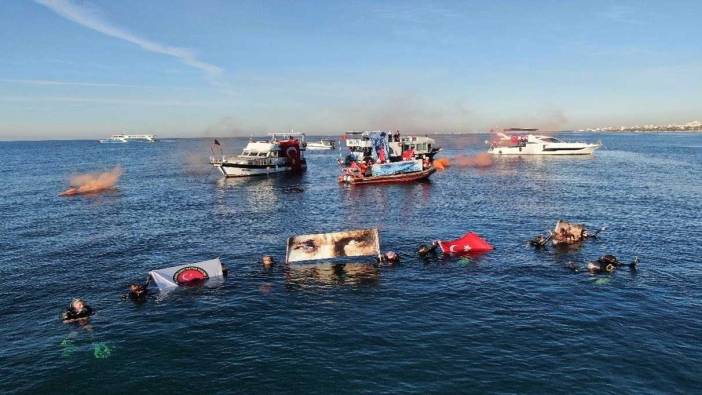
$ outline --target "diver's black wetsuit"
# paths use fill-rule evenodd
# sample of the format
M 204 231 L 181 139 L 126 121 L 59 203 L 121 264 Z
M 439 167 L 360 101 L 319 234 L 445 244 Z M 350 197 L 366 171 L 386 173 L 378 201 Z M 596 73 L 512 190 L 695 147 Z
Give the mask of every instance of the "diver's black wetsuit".
M 65 321 L 70 321 L 79 319 L 86 318 L 94 314 L 94 310 L 90 306 L 84 305 L 84 309 L 77 311 L 70 305 L 63 313 L 61 318 Z
M 148 289 L 144 288 L 141 292 L 137 293 L 133 292 L 129 292 L 127 295 L 130 300 L 137 302 L 144 302 L 149 294 Z

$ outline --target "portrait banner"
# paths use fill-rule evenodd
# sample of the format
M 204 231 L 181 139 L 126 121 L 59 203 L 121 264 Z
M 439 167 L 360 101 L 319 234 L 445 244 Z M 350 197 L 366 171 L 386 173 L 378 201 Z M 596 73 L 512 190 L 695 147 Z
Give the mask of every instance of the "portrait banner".
M 362 229 L 328 233 L 313 234 L 293 236 L 287 239 L 286 262 L 294 262 L 335 258 L 340 257 L 373 256 L 380 256 L 380 246 L 378 229 Z

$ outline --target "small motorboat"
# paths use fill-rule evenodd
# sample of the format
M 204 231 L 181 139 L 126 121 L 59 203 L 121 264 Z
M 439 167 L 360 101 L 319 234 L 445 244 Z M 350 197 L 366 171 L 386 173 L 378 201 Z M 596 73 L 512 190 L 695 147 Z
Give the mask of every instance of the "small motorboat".
M 332 150 L 336 149 L 336 143 L 334 140 L 328 139 L 322 139 L 318 142 L 308 142 L 307 145 L 307 149 L 310 150 Z

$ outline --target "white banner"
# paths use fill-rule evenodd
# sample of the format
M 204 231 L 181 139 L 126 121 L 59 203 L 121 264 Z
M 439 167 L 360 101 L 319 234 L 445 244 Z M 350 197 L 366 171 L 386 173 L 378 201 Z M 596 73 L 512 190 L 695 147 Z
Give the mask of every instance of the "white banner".
M 207 280 L 213 278 L 223 278 L 222 265 L 219 258 L 214 259 L 190 264 L 181 265 L 157 270 L 150 271 L 149 274 L 153 280 L 160 289 L 167 288 L 171 288 L 179 286 Z

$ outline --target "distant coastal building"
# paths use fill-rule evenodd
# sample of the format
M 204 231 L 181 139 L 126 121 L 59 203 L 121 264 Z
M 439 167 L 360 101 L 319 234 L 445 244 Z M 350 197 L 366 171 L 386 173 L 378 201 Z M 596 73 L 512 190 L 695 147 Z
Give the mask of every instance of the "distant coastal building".
M 608 127 L 584 129 L 578 130 L 582 132 L 622 132 L 645 131 L 702 131 L 702 122 L 698 121 L 693 121 L 683 124 L 653 125 L 654 124 L 629 126 Z

